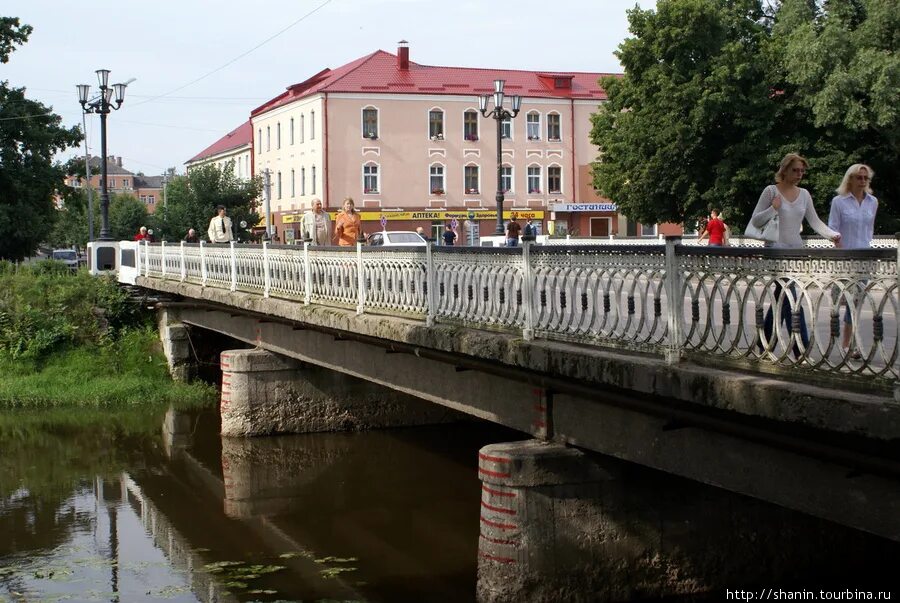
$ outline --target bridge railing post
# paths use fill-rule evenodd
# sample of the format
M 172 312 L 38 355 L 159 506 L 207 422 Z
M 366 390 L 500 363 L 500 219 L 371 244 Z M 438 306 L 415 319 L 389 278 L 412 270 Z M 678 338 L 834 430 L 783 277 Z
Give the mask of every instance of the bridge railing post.
M 185 249 L 185 242 L 181 240 L 180 245 L 180 281 L 184 281 L 186 278 L 186 272 Z
M 205 242 L 201 240 L 200 243 L 200 258 L 201 280 L 201 286 L 205 287 L 207 283 L 208 272 L 206 263 L 206 259 Z
M 164 280 L 166 276 L 166 242 L 162 240 L 161 245 L 161 275 Z
M 363 265 L 362 243 L 357 241 L 357 268 L 358 272 L 357 295 L 358 299 L 357 310 L 357 315 L 360 315 L 364 313 L 365 301 L 365 279 Z
M 150 266 L 150 258 L 149 247 L 149 243 L 146 239 L 141 242 L 144 246 L 144 250 L 146 259 L 145 266 L 145 272 L 144 276 L 149 278 Z
M 897 262 L 896 266 L 897 276 L 897 285 L 894 292 L 895 303 L 894 305 L 896 337 L 895 342 L 895 347 L 900 347 L 900 233 L 896 233 L 897 243 Z M 900 378 L 894 382 L 893 397 L 895 402 L 900 403 Z M 900 354 L 894 354 L 898 359 L 896 369 L 900 373 Z
M 311 265 L 309 251 L 310 244 L 309 241 L 304 241 L 303 246 L 304 278 L 304 304 L 309 306 L 311 299 L 312 284 L 311 269 Z
M 523 338 L 527 341 L 533 340 L 534 336 L 534 278 L 533 271 L 530 259 L 531 254 L 530 250 L 532 243 L 531 241 L 523 241 L 522 248 L 523 278 L 523 285 L 524 319 Z
M 426 245 L 426 262 L 425 289 L 427 310 L 426 321 L 426 326 L 433 326 L 435 323 L 436 311 L 435 292 L 436 282 L 434 266 L 433 246 L 428 242 Z
M 665 290 L 667 301 L 667 323 L 668 325 L 665 358 L 667 364 L 675 364 L 679 362 L 681 357 L 682 337 L 683 308 L 682 279 L 675 248 L 681 241 L 681 236 L 671 235 L 665 237 Z
M 270 287 L 270 273 L 269 258 L 268 241 L 262 241 L 263 263 L 263 267 L 264 283 L 263 296 L 267 298 L 269 297 Z
M 230 291 L 236 291 L 236 263 L 235 242 L 230 240 L 230 258 L 231 276 L 231 280 Z
M 141 276 L 142 261 L 145 261 L 142 254 L 140 242 L 135 247 L 135 253 L 136 255 L 135 260 L 135 264 L 137 276 Z

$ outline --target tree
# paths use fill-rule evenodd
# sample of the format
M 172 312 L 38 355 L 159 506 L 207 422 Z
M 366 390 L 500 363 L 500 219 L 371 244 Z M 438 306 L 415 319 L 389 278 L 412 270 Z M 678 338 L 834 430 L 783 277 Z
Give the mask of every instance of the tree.
M 635 36 L 623 42 L 617 53 L 625 69 L 624 77 L 602 79 L 609 100 L 593 117 L 592 138 L 601 152 L 594 166 L 594 187 L 617 202 L 623 214 L 643 222 L 690 221 L 720 206 L 734 224 L 744 223 L 755 206 L 760 190 L 771 181 L 779 159 L 787 152 L 798 151 L 810 160 L 811 172 L 805 186 L 809 188 L 821 214 L 826 213 L 835 188 L 847 167 L 856 162 L 870 163 L 877 172 L 876 193 L 882 200 L 878 223 L 882 231 L 897 227 L 890 200 L 897 198 L 900 179 L 894 167 L 900 160 L 897 111 L 900 104 L 900 66 L 896 55 L 900 17 L 895 0 L 785 0 L 766 10 L 758 0 L 659 0 L 656 11 L 629 10 L 630 31 Z
M 178 176 L 169 181 L 167 189 L 167 208 L 158 208 L 151 221 L 154 228 L 170 241 L 177 241 L 184 237 L 189 228 L 195 228 L 200 237 L 204 237 L 210 220 L 215 213 L 216 205 L 223 205 L 232 219 L 235 237 L 241 240 L 250 240 L 249 228 L 259 224 L 260 216 L 257 212 L 257 200 L 261 191 L 261 179 L 243 180 L 236 177 L 231 162 L 220 169 L 214 165 L 205 165 L 192 169 L 184 176 Z M 248 226 L 245 230 L 239 226 L 243 220 Z
M 19 260 L 33 253 L 46 238 L 53 226 L 55 214 L 54 193 L 64 180 L 65 170 L 51 159 L 55 153 L 78 144 L 83 138 L 77 126 L 70 129 L 61 127 L 61 118 L 44 105 L 26 98 L 24 88 L 11 88 L 7 81 L 0 81 L 0 258 Z M 0 63 L 6 63 L 15 47 L 25 43 L 32 30 L 30 26 L 21 24 L 17 18 L 0 17 Z

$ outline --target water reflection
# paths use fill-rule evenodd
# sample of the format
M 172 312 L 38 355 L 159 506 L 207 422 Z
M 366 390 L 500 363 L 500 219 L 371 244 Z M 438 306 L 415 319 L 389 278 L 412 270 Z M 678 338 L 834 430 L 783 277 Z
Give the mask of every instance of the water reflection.
M 519 437 L 495 426 L 471 424 L 356 434 L 326 434 L 221 440 L 215 411 L 181 412 L 171 409 L 151 413 L 88 417 L 0 414 L 0 601 L 322 601 L 473 601 L 480 489 L 475 468 L 476 451 L 484 444 Z

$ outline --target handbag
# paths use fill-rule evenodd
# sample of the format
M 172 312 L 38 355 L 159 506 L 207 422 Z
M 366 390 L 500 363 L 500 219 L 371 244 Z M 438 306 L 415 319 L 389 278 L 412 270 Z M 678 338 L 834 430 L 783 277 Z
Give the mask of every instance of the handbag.
M 779 230 L 778 215 L 776 214 L 765 223 L 762 227 L 758 227 L 753 224 L 752 219 L 746 228 L 744 233 L 746 237 L 773 243 L 777 242 L 779 238 Z

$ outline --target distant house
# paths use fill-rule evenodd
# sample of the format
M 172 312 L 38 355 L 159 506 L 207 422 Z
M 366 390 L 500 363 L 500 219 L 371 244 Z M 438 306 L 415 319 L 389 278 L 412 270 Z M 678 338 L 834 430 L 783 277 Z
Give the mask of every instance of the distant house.
M 153 176 L 147 177 L 140 173 L 136 174 L 123 167 L 122 157 L 109 156 L 107 162 L 108 188 L 109 194 L 132 194 L 145 204 L 149 213 L 155 212 L 157 205 L 163 201 L 164 176 Z M 100 157 L 92 156 L 89 161 L 91 172 L 90 185 L 94 190 L 99 190 L 101 183 L 101 169 L 102 161 Z M 66 185 L 76 188 L 81 188 L 85 186 L 85 179 L 74 175 L 66 176 Z

